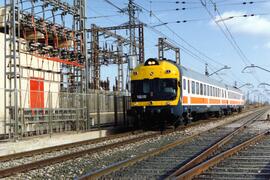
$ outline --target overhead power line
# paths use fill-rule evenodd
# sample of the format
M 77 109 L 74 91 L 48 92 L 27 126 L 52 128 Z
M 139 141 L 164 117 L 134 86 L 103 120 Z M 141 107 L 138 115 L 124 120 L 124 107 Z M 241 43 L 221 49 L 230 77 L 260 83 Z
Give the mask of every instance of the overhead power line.
M 116 5 L 110 1 L 108 0 L 103 0 L 112 6 L 119 10 L 119 12 L 124 13 L 124 10 Z
M 219 23 L 215 21 L 215 17 L 210 11 L 207 7 L 202 0 L 200 0 L 202 5 L 206 10 L 210 16 L 222 32 L 226 38 L 230 43 L 237 53 L 245 65 L 252 64 L 250 60 L 247 57 L 239 46 L 234 37 L 230 31 L 228 27 L 224 21 L 221 21 L 224 27 L 225 27 L 225 31 Z M 214 1 L 213 0 L 209 0 L 215 7 L 215 11 L 216 11 L 220 19 L 222 19 L 221 13 L 219 11 Z M 261 81 L 253 74 L 252 74 L 255 79 L 259 82 Z
M 177 33 L 171 28 L 169 26 L 165 25 L 168 30 L 172 33 L 178 38 L 186 44 L 195 51 L 199 54 L 205 58 L 222 66 L 223 66 L 225 65 L 211 58 L 196 48 L 188 42 Z M 152 14 L 160 23 L 164 23 L 158 16 L 153 13 Z M 137 5 L 139 6 L 145 11 L 149 13 L 150 13 L 150 11 L 142 6 L 138 4 Z M 154 28 L 153 26 L 152 28 Z M 179 44 L 178 42 L 177 44 Z
M 260 1 L 247 1 L 239 2 L 227 3 L 229 2 L 219 3 L 215 2 L 214 7 L 219 6 L 219 7 L 234 6 L 243 6 L 259 4 L 268 3 L 270 2 L 269 0 L 264 0 Z M 197 9 L 203 9 L 203 7 L 199 6 L 199 2 L 197 2 L 198 6 L 197 5 L 193 6 L 189 4 L 179 4 L 178 7 L 171 9 L 154 9 L 151 11 L 158 12 L 164 12 L 179 11 L 183 11 Z M 205 3 L 204 3 L 205 5 L 207 4 Z M 167 2 L 170 3 L 172 2 Z
M 211 65 L 208 61 L 211 61 L 221 66 L 223 66 L 225 65 L 211 58 L 196 48 L 184 39 L 178 34 L 168 26 L 166 26 L 169 31 L 175 35 L 178 39 L 182 41 L 186 44 L 191 48 L 191 50 L 187 48 L 181 44 L 176 41 L 177 40 L 172 39 L 162 32 L 154 27 L 153 27 L 146 23 L 141 22 L 138 18 L 137 21 L 144 24 L 145 24 L 146 27 L 155 33 L 163 37 L 167 38 L 167 40 L 177 45 L 186 53 L 195 59 L 199 61 L 204 64 L 207 63 Z M 151 11 L 136 3 L 137 7 L 138 6 L 144 11 L 151 13 Z M 153 13 L 152 12 L 153 17 L 155 17 L 159 22 L 164 23 L 160 18 Z M 219 69 L 214 66 L 212 65 L 215 69 Z M 221 78 L 224 80 L 224 78 L 220 77 Z
M 191 22 L 206 21 L 212 20 L 208 18 L 199 18 L 197 19 L 186 19 L 182 20 L 170 21 L 166 22 L 153 25 L 153 27 L 161 26 L 171 24 L 183 24 Z M 214 21 L 218 22 L 222 22 L 221 21 L 233 19 L 238 18 L 245 18 L 259 16 L 270 15 L 270 13 L 255 13 L 257 14 L 251 13 L 253 14 L 249 14 L 237 15 L 233 16 L 223 17 L 217 20 Z

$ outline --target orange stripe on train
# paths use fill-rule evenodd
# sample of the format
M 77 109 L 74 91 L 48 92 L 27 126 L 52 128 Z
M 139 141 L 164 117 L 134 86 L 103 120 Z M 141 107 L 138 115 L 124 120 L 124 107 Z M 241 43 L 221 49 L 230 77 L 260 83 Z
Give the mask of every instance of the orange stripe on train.
M 236 100 L 232 100 L 228 101 L 230 100 L 214 99 L 203 98 L 195 97 L 190 97 L 190 102 L 191 100 L 190 104 L 222 104 L 241 105 L 241 101 Z M 183 104 L 188 104 L 188 96 L 183 96 Z
M 188 103 L 188 97 L 187 96 L 183 96 L 183 103 L 186 104 Z
M 205 98 L 191 97 L 191 104 L 208 104 L 208 100 L 209 99 Z

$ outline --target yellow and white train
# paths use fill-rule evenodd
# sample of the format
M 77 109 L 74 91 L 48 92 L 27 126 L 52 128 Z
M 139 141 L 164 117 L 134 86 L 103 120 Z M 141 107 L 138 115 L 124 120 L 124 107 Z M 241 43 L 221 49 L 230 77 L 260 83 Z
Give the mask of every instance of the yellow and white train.
M 239 89 L 219 82 L 204 75 L 181 66 L 170 60 L 159 60 L 150 58 L 143 64 L 138 65 L 133 71 L 131 75 L 131 109 L 132 113 L 136 118 L 136 122 L 145 126 L 152 126 L 159 123 L 161 127 L 170 124 L 176 125 L 182 122 L 188 123 L 189 119 L 197 117 L 199 115 L 211 115 L 220 116 L 224 114 L 227 115 L 234 111 L 241 111 L 244 105 L 243 93 Z

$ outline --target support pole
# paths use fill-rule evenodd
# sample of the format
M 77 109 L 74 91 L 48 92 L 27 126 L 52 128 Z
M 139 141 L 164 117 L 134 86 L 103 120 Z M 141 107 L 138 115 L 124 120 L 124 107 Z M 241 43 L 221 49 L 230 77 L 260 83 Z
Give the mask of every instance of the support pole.
M 175 60 L 176 64 L 180 65 L 181 64 L 180 59 L 180 48 L 179 48 L 175 46 L 169 42 L 168 42 L 163 38 L 159 38 L 158 41 L 158 57 L 160 60 L 164 59 L 164 52 L 167 50 L 171 50 L 175 52 Z

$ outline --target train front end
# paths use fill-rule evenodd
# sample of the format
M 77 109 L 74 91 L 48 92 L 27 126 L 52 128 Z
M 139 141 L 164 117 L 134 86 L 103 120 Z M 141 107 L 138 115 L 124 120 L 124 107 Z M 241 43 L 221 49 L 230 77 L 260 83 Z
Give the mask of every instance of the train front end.
M 139 126 L 144 128 L 159 127 L 163 128 L 168 125 L 173 125 L 181 113 L 180 102 L 181 93 L 180 82 L 180 71 L 175 63 L 167 60 L 148 59 L 144 64 L 141 64 L 134 69 L 131 74 L 131 110 L 132 114 L 135 118 L 134 122 L 135 126 Z

